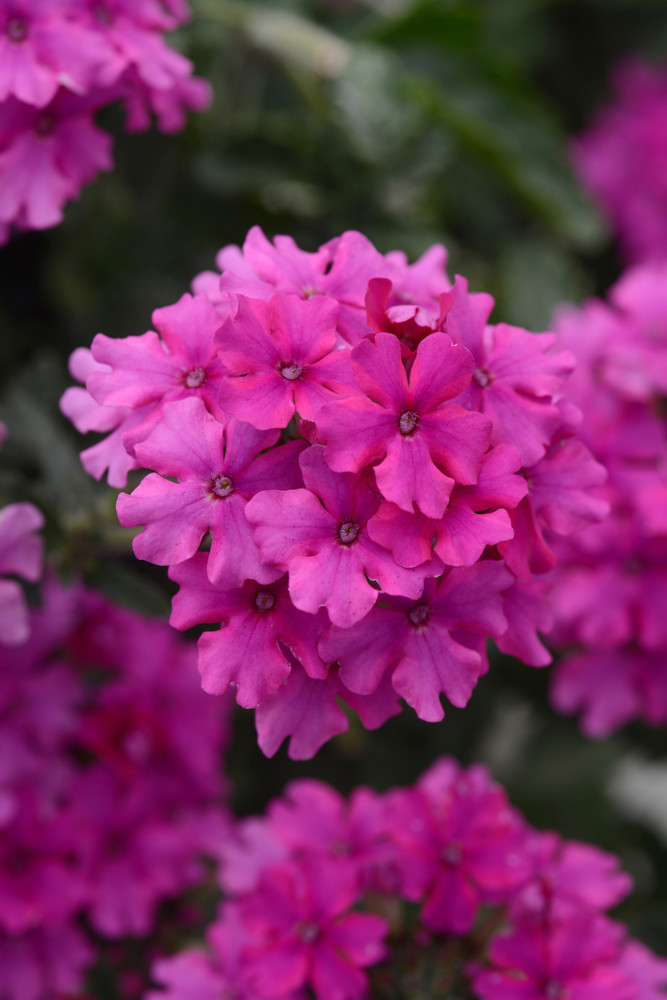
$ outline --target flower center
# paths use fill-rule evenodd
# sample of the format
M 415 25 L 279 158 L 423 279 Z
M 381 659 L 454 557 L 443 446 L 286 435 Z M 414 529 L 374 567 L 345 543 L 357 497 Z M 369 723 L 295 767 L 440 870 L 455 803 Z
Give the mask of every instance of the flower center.
M 34 122 L 34 130 L 37 135 L 41 137 L 47 137 L 53 132 L 56 122 L 55 116 L 50 112 L 46 110 L 40 113 L 36 118 Z
M 94 8 L 94 16 L 98 24 L 102 27 L 109 27 L 112 25 L 114 20 L 111 12 L 103 3 L 97 3 Z
M 441 858 L 446 864 L 454 866 L 459 865 L 462 859 L 462 850 L 460 845 L 456 843 L 452 843 L 444 848 L 441 853 Z
M 473 381 L 481 387 L 486 387 L 492 380 L 492 375 L 480 367 L 475 367 L 473 374 Z
M 342 522 L 338 529 L 338 539 L 342 545 L 351 545 L 357 538 L 360 528 L 357 523 L 350 521 Z
M 285 364 L 280 367 L 280 374 L 286 379 L 292 381 L 297 379 L 301 376 L 303 369 L 301 365 L 294 363 L 288 363 L 290 364 Z
M 545 983 L 544 990 L 544 995 L 547 1000 L 564 1000 L 565 995 L 565 988 L 556 980 L 549 980 Z
M 312 944 L 319 937 L 320 930 L 317 924 L 313 922 L 309 922 L 303 921 L 297 927 L 297 934 L 301 941 L 306 944 Z
M 406 411 L 399 417 L 399 429 L 401 434 L 405 436 L 411 435 L 415 431 L 419 419 L 418 414 L 412 411 Z
M 211 490 L 214 495 L 223 499 L 233 492 L 234 488 L 233 481 L 222 473 L 211 480 Z
M 9 19 L 6 28 L 6 34 L 10 41 L 14 43 L 21 43 L 28 37 L 28 26 L 25 21 L 18 17 L 13 17 Z
M 186 373 L 184 380 L 186 387 L 191 388 L 196 388 L 201 386 L 207 379 L 207 374 L 205 368 L 197 367 Z
M 261 612 L 265 612 L 271 610 L 275 603 L 275 597 L 270 591 L 259 591 L 255 597 L 255 607 Z
M 152 749 L 151 741 L 146 733 L 135 730 L 130 732 L 122 739 L 122 748 L 131 758 L 140 763 L 146 762 L 150 758 Z
M 408 613 L 408 618 L 411 624 L 416 627 L 422 626 L 426 624 L 430 616 L 430 609 L 428 605 L 415 605 Z

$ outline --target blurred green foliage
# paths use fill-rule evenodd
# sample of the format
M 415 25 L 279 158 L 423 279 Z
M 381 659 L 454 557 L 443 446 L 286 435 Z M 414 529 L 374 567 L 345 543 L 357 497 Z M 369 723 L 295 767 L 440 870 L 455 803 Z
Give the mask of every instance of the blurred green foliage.
M 80 573 L 111 596 L 149 614 L 165 612 L 170 594 L 166 573 L 136 563 L 114 515 L 114 491 L 87 478 L 78 464 L 81 442 L 57 412 L 57 398 L 68 383 L 66 356 L 100 330 L 118 337 L 149 329 L 151 309 L 175 301 L 223 243 L 240 243 L 251 224 L 260 224 L 270 236 L 288 232 L 307 250 L 349 228 L 361 229 L 383 251 L 400 247 L 414 257 L 438 240 L 450 248 L 451 273 L 465 273 L 474 290 L 491 290 L 498 302 L 495 317 L 537 329 L 547 328 L 554 305 L 604 291 L 620 270 L 607 228 L 578 186 L 568 163 L 567 140 L 607 97 L 610 67 L 628 52 L 663 59 L 667 45 L 665 0 L 250 0 L 192 0 L 194 19 L 176 39 L 215 88 L 215 103 L 179 136 L 125 135 L 118 110 L 108 110 L 100 121 L 116 135 L 116 169 L 86 189 L 55 231 L 20 235 L 0 252 L 0 359 L 3 375 L 0 415 L 12 432 L 1 456 L 0 502 L 31 498 L 46 512 L 49 549 L 62 574 Z M 666 755 L 665 735 L 636 726 L 603 743 L 586 742 L 573 722 L 557 717 L 547 704 L 548 675 L 506 659 L 496 662 L 464 711 L 449 708 L 444 724 L 430 727 L 407 712 L 372 734 L 355 725 L 308 763 L 292 764 L 283 751 L 267 762 L 256 747 L 251 713 L 239 712 L 235 742 L 228 758 L 239 811 L 257 811 L 293 776 L 315 774 L 345 790 L 362 781 L 380 788 L 411 781 L 441 753 L 486 760 L 533 823 L 613 849 L 636 878 L 637 892 L 620 913 L 649 944 L 663 952 L 667 935 L 667 858 L 658 831 L 623 814 L 606 793 L 611 776 L 639 748 L 650 759 Z

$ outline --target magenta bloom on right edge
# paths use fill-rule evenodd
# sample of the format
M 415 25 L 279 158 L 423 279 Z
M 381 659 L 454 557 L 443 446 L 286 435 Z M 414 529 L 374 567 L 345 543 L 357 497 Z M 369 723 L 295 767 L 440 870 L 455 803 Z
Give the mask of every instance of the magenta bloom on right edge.
M 556 326 L 563 342 L 579 355 L 577 369 L 570 382 L 570 397 L 587 412 L 581 433 L 594 456 L 607 467 L 610 476 L 602 491 L 612 507 L 608 520 L 558 543 L 559 566 L 554 576 L 555 640 L 569 650 L 556 667 L 552 690 L 554 705 L 564 712 L 580 712 L 582 728 L 589 736 L 604 736 L 636 717 L 656 726 L 667 722 L 667 425 L 662 408 L 667 384 L 667 265 L 648 265 L 628 271 L 610 291 L 608 302 L 589 300 L 581 309 L 565 308 L 557 315 Z
M 441 758 L 412 786 L 380 794 L 356 787 L 348 801 L 324 783 L 308 779 L 291 782 L 283 797 L 270 803 L 264 816 L 241 820 L 222 849 L 219 879 L 224 897 L 216 920 L 207 928 L 205 944 L 156 961 L 152 971 L 157 987 L 144 1000 L 216 1000 L 229 994 L 244 1000 L 353 1000 L 405 996 L 475 996 L 482 1000 L 660 1000 L 667 985 L 667 963 L 628 935 L 627 929 L 606 914 L 630 892 L 631 882 L 614 856 L 595 847 L 532 830 L 482 764 L 462 769 L 453 759 Z
M 270 755 L 289 737 L 292 757 L 308 757 L 347 725 L 341 699 L 372 729 L 400 710 L 401 697 L 427 722 L 443 719 L 442 696 L 462 708 L 488 667 L 487 640 L 535 667 L 551 659 L 536 633 L 550 629 L 547 574 L 557 563 L 553 540 L 604 518 L 608 503 L 594 492 L 606 474 L 575 434 L 579 413 L 561 398 L 575 360 L 551 335 L 488 322 L 493 300 L 446 276 L 444 247 L 433 247 L 412 266 L 398 250 L 381 255 L 361 233 L 348 232 L 308 254 L 287 237 L 268 239 L 254 227 L 242 247 L 224 247 L 218 258 L 223 274 L 198 276 L 194 295 L 153 313 L 155 331 L 116 340 L 100 335 L 71 358 L 72 373 L 86 384 L 67 391 L 61 406 L 80 430 L 111 431 L 81 457 L 91 473 L 123 486 L 129 469 L 150 470 L 133 492 L 120 494 L 116 509 L 123 526 L 144 528 L 132 541 L 137 557 L 167 567 L 180 588 L 171 620 L 175 626 L 220 625 L 199 638 L 199 666 L 205 690 L 220 693 L 233 684 L 239 705 L 255 709 L 259 744 Z
M 0 645 L 15 646 L 25 642 L 29 634 L 29 615 L 22 587 L 13 577 L 32 582 L 37 581 L 42 574 L 43 552 L 43 540 L 37 533 L 44 525 L 44 516 L 32 503 L 20 502 L 0 507 Z M 0 422 L 0 447 L 7 436 L 7 428 Z
M 628 60 L 617 67 L 612 81 L 616 96 L 613 104 L 600 110 L 589 126 L 573 143 L 572 152 L 575 166 L 585 186 L 601 205 L 619 239 L 625 258 L 631 263 L 667 258 L 667 145 L 664 140 L 667 129 L 667 72 L 664 66 L 659 68 Z

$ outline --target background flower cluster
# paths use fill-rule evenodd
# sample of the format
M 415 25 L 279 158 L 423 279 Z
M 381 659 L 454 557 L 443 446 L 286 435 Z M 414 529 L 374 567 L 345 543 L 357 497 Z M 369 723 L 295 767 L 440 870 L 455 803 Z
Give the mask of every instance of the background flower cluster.
M 158 935 L 162 903 L 178 898 L 205 880 L 204 858 L 214 858 L 231 831 L 221 756 L 229 735 L 226 714 L 200 691 L 194 674 L 193 651 L 164 623 L 139 616 L 78 585 L 66 587 L 49 578 L 42 588 L 42 607 L 29 617 L 30 637 L 20 645 L 0 646 L 0 992 L 14 1000 L 30 1000 L 81 989 L 86 971 L 110 943 Z
M 116 100 L 123 103 L 128 131 L 148 129 L 154 115 L 162 131 L 175 132 L 184 126 L 186 110 L 200 110 L 210 102 L 209 84 L 192 76 L 192 64 L 166 43 L 163 36 L 189 17 L 187 3 L 148 0 L 2 0 L 0 16 L 0 241 L 5 242 L 13 225 L 21 229 L 44 229 L 62 221 L 64 203 L 77 197 L 82 186 L 112 167 L 112 135 L 96 127 L 95 112 Z
M 242 998 L 353 998 L 407 995 L 416 989 L 452 997 L 470 989 L 483 1000 L 528 997 L 600 996 L 601 1000 L 657 1000 L 667 982 L 667 962 L 656 957 L 605 913 L 629 892 L 630 881 L 613 856 L 594 847 L 531 829 L 481 764 L 463 770 L 450 758 L 439 758 L 411 788 L 395 788 L 381 796 L 361 786 L 346 800 L 328 785 L 306 778 L 289 784 L 283 798 L 272 800 L 264 817 L 253 817 L 239 824 L 223 852 L 220 880 L 225 899 L 206 933 L 207 946 L 156 961 L 152 974 L 163 989 L 148 994 L 149 1000 L 215 997 L 230 991 Z

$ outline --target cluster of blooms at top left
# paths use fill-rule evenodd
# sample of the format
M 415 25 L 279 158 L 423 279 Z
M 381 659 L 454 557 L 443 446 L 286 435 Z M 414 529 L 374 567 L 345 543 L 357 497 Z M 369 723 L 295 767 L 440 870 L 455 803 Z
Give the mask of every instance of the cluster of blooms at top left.
M 486 323 L 494 301 L 484 293 L 469 293 L 465 278 L 447 279 L 444 247 L 433 247 L 413 266 L 399 250 L 382 256 L 361 233 L 348 232 L 308 254 L 287 237 L 268 238 L 256 227 L 240 247 L 225 247 L 218 258 L 222 274 L 199 275 L 194 294 L 152 314 L 156 330 L 119 340 L 100 335 L 72 357 L 71 370 L 86 386 L 68 389 L 61 406 L 80 431 L 111 432 L 82 456 L 88 471 L 122 487 L 130 468 L 152 470 L 131 495 L 120 494 L 117 510 L 123 526 L 145 528 L 133 541 L 137 557 L 168 567 L 179 587 L 170 619 L 178 629 L 208 623 L 222 626 L 199 639 L 199 667 L 205 691 L 220 693 L 233 685 L 239 705 L 255 709 L 260 747 L 271 755 L 288 735 L 292 757 L 307 757 L 348 723 L 337 701 L 343 698 L 371 729 L 398 711 L 401 697 L 427 722 L 443 719 L 442 696 L 462 708 L 487 667 L 486 640 L 492 636 L 502 650 L 538 667 L 550 660 L 536 633 L 551 627 L 545 579 L 556 562 L 551 539 L 603 518 L 608 505 L 594 493 L 606 474 L 575 435 L 579 412 L 562 398 L 561 388 L 574 363 L 571 353 L 557 349 L 556 336 Z
M 192 63 L 165 43 L 163 36 L 189 17 L 183 0 L 0 0 L 0 244 L 7 241 L 11 225 L 21 229 L 44 229 L 61 222 L 64 202 L 77 197 L 82 186 L 93 180 L 99 171 L 111 169 L 111 137 L 95 125 L 94 113 L 115 100 L 124 102 L 128 131 L 146 130 L 154 114 L 161 131 L 172 132 L 182 128 L 186 109 L 201 110 L 209 102 L 209 86 L 205 81 L 192 77 Z

